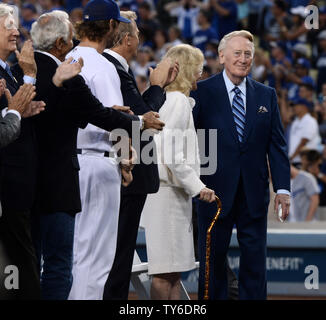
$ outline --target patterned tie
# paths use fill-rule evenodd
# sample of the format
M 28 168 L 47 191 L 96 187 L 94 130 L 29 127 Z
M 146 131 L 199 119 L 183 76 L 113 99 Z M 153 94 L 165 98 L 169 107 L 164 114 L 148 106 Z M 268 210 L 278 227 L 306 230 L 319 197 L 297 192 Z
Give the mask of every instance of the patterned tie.
M 232 91 L 236 92 L 235 93 L 232 104 L 232 111 L 234 118 L 234 119 L 236 125 L 236 129 L 238 133 L 238 137 L 240 142 L 243 142 L 243 138 L 245 125 L 245 112 L 244 103 L 242 98 L 240 89 L 238 87 L 234 87 Z
M 15 81 L 15 80 L 12 73 L 8 64 L 7 63 L 5 69 L 6 71 L 13 81 Z

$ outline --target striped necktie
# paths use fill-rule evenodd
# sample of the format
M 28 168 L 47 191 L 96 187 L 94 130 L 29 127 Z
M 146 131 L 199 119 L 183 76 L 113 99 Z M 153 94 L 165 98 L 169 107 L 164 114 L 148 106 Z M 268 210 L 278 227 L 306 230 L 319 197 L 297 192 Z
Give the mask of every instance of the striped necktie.
M 243 142 L 243 138 L 245 125 L 245 111 L 244 104 L 243 100 L 241 96 L 241 91 L 238 87 L 234 87 L 232 91 L 236 92 L 235 93 L 232 104 L 232 111 L 234 118 L 235 123 L 238 136 L 240 142 Z
M 8 64 L 7 63 L 5 69 L 6 71 L 13 81 L 15 81 L 15 80 L 12 73 Z

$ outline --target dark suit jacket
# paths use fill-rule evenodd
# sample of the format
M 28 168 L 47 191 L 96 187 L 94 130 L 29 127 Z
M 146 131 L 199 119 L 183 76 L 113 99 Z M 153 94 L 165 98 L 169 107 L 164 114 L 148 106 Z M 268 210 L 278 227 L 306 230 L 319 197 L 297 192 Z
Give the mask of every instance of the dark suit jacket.
M 16 114 L 10 113 L 6 114 L 3 118 L 0 112 L 0 148 L 4 147 L 15 140 L 19 136 L 20 132 L 20 120 Z
M 24 211 L 31 208 L 35 198 L 36 171 L 37 163 L 37 152 L 33 119 L 28 118 L 21 121 L 21 133 L 17 140 L 0 150 L 0 170 L 1 192 L 1 201 L 3 208 L 7 208 L 11 210 Z M 23 84 L 23 77 L 12 70 L 13 73 L 18 82 L 13 80 L 1 66 L 0 69 L 0 78 L 4 78 L 6 81 L 7 87 L 13 96 L 15 94 L 21 84 Z M 7 101 L 4 95 L 0 100 L 0 107 L 3 108 L 7 106 Z
M 35 117 L 35 122 L 39 152 L 38 196 L 36 206 L 36 210 L 43 213 L 66 212 L 73 214 L 81 211 L 78 169 L 79 167 L 76 150 L 78 127 L 84 127 L 89 123 L 108 131 L 118 128 L 123 128 L 131 135 L 132 127 L 132 121 L 139 121 L 138 117 L 119 112 L 111 108 L 105 108 L 92 94 L 82 77 L 78 76 L 64 83 L 64 88 L 56 88 L 51 81 L 58 64 L 47 55 L 35 52 L 35 58 L 38 70 L 36 86 L 37 95 L 35 100 L 43 100 L 46 104 L 46 109 L 39 115 Z
M 102 55 L 115 65 L 121 81 L 121 90 L 125 106 L 130 106 L 131 110 L 137 115 L 141 115 L 147 112 L 152 111 L 158 112 L 165 101 L 165 95 L 163 89 L 158 86 L 150 86 L 148 90 L 142 95 L 139 91 L 134 77 L 125 70 L 118 60 L 109 54 L 105 52 Z M 153 139 L 152 138 L 147 142 L 140 142 L 140 148 L 137 152 L 140 163 L 136 164 L 132 172 L 133 174 L 133 182 L 127 187 L 122 187 L 122 194 L 145 194 L 157 192 L 159 187 L 159 179 L 157 165 L 154 163 L 148 164 L 144 164 L 140 158 L 141 152 L 145 146 L 152 142 L 153 148 L 153 158 L 156 159 L 156 151 Z
M 222 73 L 198 83 L 198 89 L 192 95 L 196 101 L 196 105 L 193 111 L 196 129 L 217 129 L 217 154 L 210 154 L 210 157 L 217 159 L 217 169 L 215 174 L 202 176 L 202 181 L 210 188 L 214 189 L 221 200 L 223 205 L 222 216 L 228 214 L 232 206 L 240 176 L 242 176 L 245 193 L 251 217 L 260 217 L 265 214 L 269 199 L 269 189 L 267 157 L 269 162 L 274 190 L 283 189 L 290 190 L 290 169 L 286 149 L 286 144 L 283 133 L 275 90 L 247 77 L 246 109 L 246 120 L 243 143 L 239 142 L 228 95 Z M 199 210 L 215 212 L 216 206 L 200 202 Z M 205 148 L 206 157 L 209 153 L 208 134 L 206 135 Z M 268 112 L 258 113 L 259 106 L 265 106 Z

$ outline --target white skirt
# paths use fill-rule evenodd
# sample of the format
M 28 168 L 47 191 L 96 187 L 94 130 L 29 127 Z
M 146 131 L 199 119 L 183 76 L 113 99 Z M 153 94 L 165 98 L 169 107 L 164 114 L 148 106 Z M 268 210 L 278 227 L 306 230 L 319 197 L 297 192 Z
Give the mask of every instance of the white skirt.
M 146 245 L 148 260 L 149 275 L 156 274 L 188 271 L 195 268 L 192 216 L 192 199 L 182 188 L 162 186 L 156 194 L 148 194 L 142 215 L 141 225 L 145 228 Z
M 74 240 L 73 279 L 72 288 L 69 297 L 70 300 L 102 300 L 104 287 L 107 278 L 112 266 L 116 250 L 120 196 L 121 179 L 119 166 L 115 159 L 93 154 L 78 155 L 80 166 L 80 188 L 82 207 L 82 212 L 76 215 Z

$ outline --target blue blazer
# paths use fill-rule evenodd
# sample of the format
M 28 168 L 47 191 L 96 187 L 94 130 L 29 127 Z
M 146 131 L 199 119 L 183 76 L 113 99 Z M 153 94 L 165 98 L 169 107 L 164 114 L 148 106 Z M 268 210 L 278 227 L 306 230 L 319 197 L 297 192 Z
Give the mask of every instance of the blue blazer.
M 275 90 L 247 77 L 246 86 L 246 120 L 243 143 L 239 142 L 228 95 L 222 73 L 198 83 L 198 89 L 190 94 L 197 101 L 193 112 L 196 129 L 217 129 L 217 153 L 209 155 L 217 161 L 217 171 L 213 174 L 200 177 L 209 188 L 213 188 L 222 201 L 223 208 L 221 218 L 231 210 L 240 177 L 242 177 L 244 189 L 251 218 L 260 217 L 266 214 L 269 201 L 269 176 L 267 160 L 269 163 L 274 190 L 283 189 L 290 190 L 290 167 L 286 149 L 286 143 L 283 133 Z M 199 210 L 211 214 L 217 210 L 215 205 L 199 202 Z M 205 136 L 205 145 L 199 145 L 200 149 L 205 147 L 205 156 L 209 156 L 208 130 Z M 258 112 L 261 106 L 265 107 L 268 112 Z

